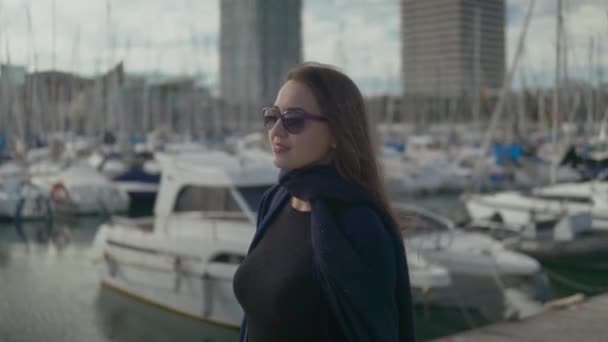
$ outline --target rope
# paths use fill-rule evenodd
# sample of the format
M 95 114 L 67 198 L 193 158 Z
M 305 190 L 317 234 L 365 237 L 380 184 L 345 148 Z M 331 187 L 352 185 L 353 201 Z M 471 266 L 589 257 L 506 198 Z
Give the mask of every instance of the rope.
M 579 291 L 582 291 L 591 294 L 595 294 L 604 292 L 608 291 L 608 286 L 592 286 L 573 280 L 561 275 L 554 271 L 547 269 L 545 271 L 550 277 L 563 284 Z

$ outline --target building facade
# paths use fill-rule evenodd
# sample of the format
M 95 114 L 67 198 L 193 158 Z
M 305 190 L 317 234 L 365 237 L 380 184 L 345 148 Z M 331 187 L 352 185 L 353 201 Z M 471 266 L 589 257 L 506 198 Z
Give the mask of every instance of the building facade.
M 221 111 L 225 126 L 232 130 L 251 131 L 261 127 L 261 121 L 258 116 L 260 108 L 273 102 L 277 92 L 284 80 L 287 72 L 293 65 L 301 62 L 302 56 L 301 12 L 302 8 L 302 0 L 220 0 L 220 95 L 222 106 Z
M 505 66 L 505 0 L 401 0 L 402 64 L 404 95 L 409 96 L 440 98 L 451 98 L 463 96 L 470 96 L 479 91 L 492 91 L 500 88 L 503 82 Z

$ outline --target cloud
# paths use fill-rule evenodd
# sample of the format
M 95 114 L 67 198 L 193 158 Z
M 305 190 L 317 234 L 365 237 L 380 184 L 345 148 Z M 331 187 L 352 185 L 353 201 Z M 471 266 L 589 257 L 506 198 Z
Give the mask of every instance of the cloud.
M 396 94 L 400 93 L 400 88 L 393 85 L 396 83 L 387 80 L 399 78 L 400 61 L 399 20 L 399 2 L 394 0 L 375 0 L 327 1 L 313 0 L 306 3 L 304 14 L 304 27 L 305 55 L 306 59 L 316 60 L 336 65 L 344 69 L 366 93 L 391 92 Z
M 57 68 L 86 73 L 93 73 L 107 68 L 125 57 L 127 69 L 133 71 L 159 70 L 170 73 L 183 72 L 194 72 L 203 64 L 214 70 L 218 68 L 215 48 L 219 23 L 219 7 L 216 1 L 181 0 L 179 5 L 172 1 L 113 1 L 56 0 L 55 48 L 53 48 L 53 31 L 52 0 L 42 0 L 27 2 L 11 0 L 5 0 L 0 11 L 0 20 L 7 24 L 2 35 L 2 60 L 6 60 L 5 39 L 9 39 L 8 48 L 12 63 L 28 64 L 33 68 L 33 53 L 27 53 L 35 49 L 38 59 L 37 69 L 52 68 L 52 55 L 56 56 Z M 29 34 L 27 15 L 28 8 L 31 15 L 32 34 Z
M 154 71 L 174 73 L 206 74 L 212 85 L 217 85 L 218 60 L 219 0 L 108 0 L 54 0 L 56 5 L 55 46 L 53 51 L 52 17 L 52 0 L 1 0 L 0 5 L 0 60 L 7 61 L 6 45 L 9 49 L 11 62 L 33 66 L 33 50 L 37 51 L 37 69 L 51 69 L 54 54 L 57 68 L 90 74 L 103 70 L 123 58 L 128 71 L 139 72 Z M 389 91 L 395 93 L 400 93 L 400 11 L 399 0 L 303 0 L 303 34 L 305 59 L 335 64 L 343 68 L 368 93 Z M 565 25 L 567 33 L 569 70 L 573 77 L 586 77 L 590 70 L 587 64 L 590 37 L 594 37 L 598 51 L 596 61 L 604 67 L 608 65 L 608 44 L 605 39 L 608 32 L 607 4 L 605 0 L 564 0 Z M 528 82 L 547 85 L 552 82 L 555 57 L 555 0 L 538 0 L 521 64 Z M 510 63 L 522 27 L 526 9 L 530 0 L 507 0 L 507 50 Z M 31 16 L 32 34 L 29 34 L 27 19 L 28 3 Z M 521 71 L 515 82 L 522 81 Z M 111 14 L 108 19 L 108 2 Z
M 606 15 L 607 5 L 605 1 L 589 0 L 582 0 L 578 1 L 564 1 L 564 21 L 566 58 L 570 77 L 588 80 L 590 71 L 598 64 L 606 66 L 608 62 L 605 57 L 608 50 L 608 45 L 604 43 L 608 30 L 608 19 Z M 556 2 L 552 0 L 541 0 L 537 3 L 526 40 L 525 51 L 522 60 L 522 67 L 526 73 L 525 77 L 535 85 L 550 85 L 554 81 L 556 54 Z M 523 24 L 523 22 L 510 22 L 507 28 L 509 61 L 512 61 L 515 50 Z M 590 42 L 591 38 L 595 41 L 594 66 L 589 66 Z M 512 5 L 527 6 L 527 0 L 512 0 Z M 522 77 L 520 69 L 516 82 L 521 81 Z

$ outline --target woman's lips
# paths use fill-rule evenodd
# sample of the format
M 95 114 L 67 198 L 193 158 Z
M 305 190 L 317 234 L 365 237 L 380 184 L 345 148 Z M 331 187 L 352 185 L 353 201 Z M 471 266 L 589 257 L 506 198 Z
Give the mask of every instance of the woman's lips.
M 278 144 L 273 144 L 273 152 L 276 154 L 281 154 L 286 152 L 289 151 L 290 148 L 286 146 Z

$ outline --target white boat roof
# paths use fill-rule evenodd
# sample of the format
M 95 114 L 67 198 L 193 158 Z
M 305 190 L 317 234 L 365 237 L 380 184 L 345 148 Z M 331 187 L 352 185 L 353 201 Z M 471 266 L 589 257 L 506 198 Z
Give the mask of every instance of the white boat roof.
M 407 142 L 408 146 L 427 146 L 433 143 L 434 141 L 433 137 L 429 135 L 414 135 L 407 138 Z
M 112 183 L 83 161 L 78 161 L 67 167 L 56 171 L 35 175 L 32 179 L 33 182 L 40 185 L 49 185 L 57 182 L 61 182 L 68 186 L 111 186 Z
M 170 155 L 159 152 L 156 157 L 160 164 L 163 172 L 163 177 L 168 176 L 182 183 L 219 187 L 230 186 L 251 186 L 270 185 L 276 183 L 279 170 L 273 165 L 271 160 L 257 151 L 241 151 L 238 156 L 221 151 L 205 151 L 207 152 L 187 153 L 176 155 Z
M 0 165 L 0 176 L 3 177 L 16 176 L 21 175 L 27 170 L 25 170 L 14 162 L 7 162 L 5 163 Z
M 549 195 L 558 195 L 565 196 L 569 195 L 574 196 L 584 196 L 589 197 L 598 194 L 608 194 L 608 182 L 587 181 L 589 182 L 569 183 L 563 183 L 537 188 L 532 191 L 536 194 Z

